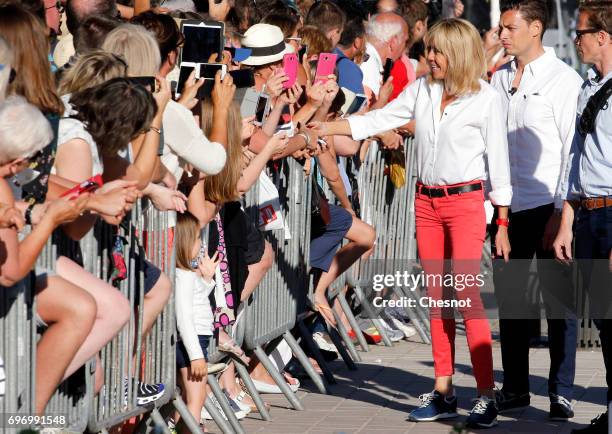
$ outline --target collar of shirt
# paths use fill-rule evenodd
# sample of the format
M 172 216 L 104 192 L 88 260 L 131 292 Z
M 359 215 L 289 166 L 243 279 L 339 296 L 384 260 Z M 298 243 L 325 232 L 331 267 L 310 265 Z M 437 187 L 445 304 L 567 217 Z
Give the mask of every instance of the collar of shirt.
M 383 72 L 384 68 L 381 58 L 377 50 L 373 45 L 368 42 L 366 42 L 366 51 L 369 55 L 370 57 L 368 61 L 375 62 L 378 68 L 378 70 L 381 74 Z
M 554 48 L 550 47 L 544 47 L 544 53 L 540 56 L 529 63 L 525 66 L 525 70 L 531 73 L 534 78 L 545 71 L 546 71 L 549 65 L 552 60 L 557 58 Z M 511 65 L 513 73 L 516 73 L 517 69 L 517 61 L 515 57 L 511 62 Z
M 608 73 L 605 77 L 602 78 L 598 70 L 594 66 L 587 71 L 588 82 L 590 86 L 601 86 L 605 83 L 610 79 L 612 79 L 612 71 Z

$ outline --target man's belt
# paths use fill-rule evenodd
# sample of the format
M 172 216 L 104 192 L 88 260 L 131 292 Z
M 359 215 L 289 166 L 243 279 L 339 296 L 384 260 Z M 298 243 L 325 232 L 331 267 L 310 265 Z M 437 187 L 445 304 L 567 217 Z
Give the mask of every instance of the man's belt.
M 581 200 L 581 207 L 589 211 L 593 210 L 612 206 L 612 196 L 608 197 L 604 197 L 588 198 Z

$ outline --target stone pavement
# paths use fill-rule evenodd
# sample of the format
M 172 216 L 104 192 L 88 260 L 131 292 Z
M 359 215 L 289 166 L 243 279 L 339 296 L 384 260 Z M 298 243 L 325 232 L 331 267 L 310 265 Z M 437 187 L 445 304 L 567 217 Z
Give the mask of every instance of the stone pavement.
M 399 342 L 392 347 L 370 346 L 370 352 L 361 354 L 363 359 L 357 371 L 350 371 L 342 361 L 334 361 L 331 366 L 339 383 L 331 386 L 332 395 L 320 395 L 310 382 L 305 382 L 297 395 L 305 407 L 304 411 L 294 411 L 282 395 L 262 395 L 272 406 L 271 414 L 274 421 L 264 423 L 256 413 L 250 415 L 241 422 L 247 433 L 283 434 L 298 433 L 321 434 L 399 434 L 408 433 L 446 434 L 452 432 L 454 424 L 463 420 L 471 407 L 471 399 L 475 397 L 475 383 L 471 373 L 471 366 L 464 335 L 458 334 L 457 339 L 455 387 L 459 399 L 460 417 L 453 422 L 415 423 L 405 421 L 407 413 L 419 405 L 418 395 L 431 391 L 433 387 L 433 368 L 430 346 L 415 342 Z M 570 423 L 552 422 L 547 419 L 548 410 L 547 381 L 549 365 L 548 348 L 538 348 L 531 351 L 531 376 L 532 406 L 524 411 L 499 418 L 500 423 L 497 428 L 484 431 L 491 434 L 516 432 L 523 433 L 569 433 L 572 428 L 589 423 L 590 419 L 605 410 L 605 374 L 600 351 L 578 351 L 574 402 L 576 416 Z M 502 379 L 500 348 L 497 341 L 494 345 L 494 364 L 496 381 L 499 386 Z M 216 432 L 220 432 L 211 422 L 207 429 Z

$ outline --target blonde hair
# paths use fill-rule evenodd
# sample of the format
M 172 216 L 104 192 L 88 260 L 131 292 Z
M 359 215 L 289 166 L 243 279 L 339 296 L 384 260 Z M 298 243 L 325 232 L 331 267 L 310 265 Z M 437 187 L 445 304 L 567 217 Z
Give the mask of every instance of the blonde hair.
M 107 36 L 102 45 L 102 49 L 107 52 L 115 54 L 122 57 L 127 62 L 128 66 L 127 74 L 131 77 L 144 76 L 155 76 L 159 71 L 161 64 L 161 57 L 159 45 L 153 34 L 142 26 L 131 24 L 122 24 L 110 32 Z
M 207 201 L 220 204 L 238 199 L 239 198 L 238 183 L 240 179 L 242 171 L 242 119 L 239 106 L 236 102 L 232 102 L 228 114 L 228 135 L 227 158 L 226 164 L 220 173 L 212 176 L 207 176 L 204 180 L 204 195 Z M 202 129 L 205 135 L 209 137 L 212 129 L 213 121 L 213 106 L 209 100 L 204 100 L 202 104 Z
M 305 25 L 298 32 L 298 36 L 303 39 L 301 43 L 308 46 L 306 55 L 309 57 L 316 55 L 317 56 L 321 53 L 328 53 L 332 51 L 333 47 L 331 42 L 323 32 L 318 28 L 312 25 Z
M 445 19 L 435 24 L 425 37 L 426 53 L 431 46 L 446 57 L 448 65 L 444 86 L 449 95 L 462 96 L 466 94 L 478 92 L 480 88 L 479 79 L 486 77 L 487 66 L 481 39 L 477 30 L 471 23 L 462 19 Z M 434 80 L 430 74 L 429 81 Z
M 177 222 L 175 232 L 176 254 L 176 266 L 181 269 L 193 271 L 191 264 L 193 247 L 195 242 L 200 236 L 200 228 L 198 219 L 187 211 L 183 213 L 177 213 Z
M 113 78 L 121 77 L 125 77 L 127 73 L 127 63 L 117 55 L 99 50 L 96 50 L 78 57 L 76 63 L 66 71 L 61 80 L 59 86 L 59 91 L 60 95 L 70 94 L 91 87 L 101 84 Z

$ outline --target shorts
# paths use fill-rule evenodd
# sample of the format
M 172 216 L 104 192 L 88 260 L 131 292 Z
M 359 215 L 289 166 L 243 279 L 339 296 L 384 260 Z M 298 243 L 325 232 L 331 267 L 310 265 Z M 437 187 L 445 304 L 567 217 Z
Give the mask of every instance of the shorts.
M 310 256 L 310 266 L 327 272 L 335 255 L 337 250 L 346 234 L 352 225 L 353 219 L 352 215 L 345 209 L 329 203 L 330 213 L 330 222 L 328 225 L 312 226 L 311 231 Z
M 188 367 L 190 366 L 190 359 L 187 351 L 182 341 L 183 340 L 178 340 L 176 348 L 176 365 L 178 369 Z M 208 362 L 208 348 L 210 340 L 213 335 L 198 335 L 199 342 L 204 355 L 204 359 Z
M 254 224 L 247 217 L 247 250 L 245 253 L 245 261 L 247 265 L 251 265 L 260 262 L 263 256 L 265 248 L 265 243 L 263 235 L 260 230 L 256 228 Z
M 144 273 L 144 295 L 151 291 L 159 279 L 161 275 L 161 270 L 152 263 L 145 259 L 144 261 L 144 265 L 143 269 Z

